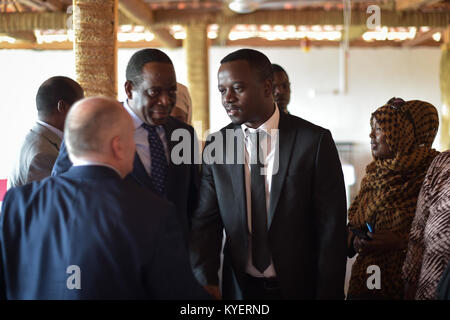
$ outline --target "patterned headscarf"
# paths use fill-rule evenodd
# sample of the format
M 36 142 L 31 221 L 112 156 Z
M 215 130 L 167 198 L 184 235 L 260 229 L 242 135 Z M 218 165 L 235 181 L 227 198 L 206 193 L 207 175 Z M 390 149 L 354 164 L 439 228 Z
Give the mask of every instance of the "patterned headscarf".
M 416 142 L 419 146 L 422 145 L 426 146 L 431 147 L 436 136 L 438 130 L 439 122 L 439 118 L 437 109 L 432 105 L 430 103 L 418 100 L 412 100 L 406 102 L 404 106 L 405 109 L 409 110 L 410 113 L 416 125 Z
M 431 162 L 438 153 L 431 146 L 437 130 L 438 122 L 434 120 L 431 110 L 426 103 L 421 104 L 416 101 L 406 102 L 401 99 L 393 98 L 373 113 L 371 119 L 375 118 L 386 137 L 386 142 L 395 156 L 391 159 L 380 159 L 372 161 L 366 168 L 366 175 L 362 181 L 360 191 L 348 210 L 349 225 L 356 228 L 365 229 L 366 222 L 370 223 L 375 231 L 388 231 L 395 232 L 407 240 L 415 211 L 418 195 L 426 172 Z M 358 289 L 366 291 L 367 266 L 372 264 L 380 266 L 384 264 L 384 270 L 391 269 L 392 275 L 396 275 L 400 281 L 397 285 L 389 276 L 384 284 L 388 292 L 390 287 L 396 292 L 401 292 L 401 268 L 404 257 L 404 252 L 393 252 L 377 256 L 369 255 L 363 257 L 359 256 L 353 268 L 350 292 L 357 293 Z M 390 268 L 395 261 L 400 265 L 395 271 Z

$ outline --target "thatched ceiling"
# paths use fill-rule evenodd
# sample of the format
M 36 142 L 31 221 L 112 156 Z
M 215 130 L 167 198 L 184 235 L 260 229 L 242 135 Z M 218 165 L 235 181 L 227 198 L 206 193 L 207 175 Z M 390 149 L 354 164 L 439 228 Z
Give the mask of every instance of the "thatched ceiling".
M 342 32 L 343 16 L 346 2 L 351 8 L 351 21 L 350 34 L 351 46 L 440 46 L 443 36 L 438 39 L 437 34 L 446 30 L 450 24 L 450 0 L 388 0 L 368 1 L 354 0 L 350 1 L 334 0 L 323 1 L 319 0 L 184 0 L 119 0 L 119 24 L 126 27 L 118 31 L 126 34 L 120 39 L 127 39 L 126 33 L 132 32 L 139 41 L 121 41 L 120 47 L 161 46 L 175 47 L 182 45 L 182 30 L 177 33 L 176 28 L 201 21 L 211 25 L 211 45 L 273 45 L 298 46 L 303 34 L 301 30 L 310 30 L 314 26 L 322 26 L 321 32 L 325 32 L 324 27 L 333 27 L 335 32 Z M 72 0 L 0 0 L 0 48 L 36 48 L 46 49 L 71 47 L 70 37 L 65 41 L 57 41 L 53 43 L 42 43 L 39 37 L 46 35 L 67 33 L 66 22 L 71 13 Z M 376 35 L 367 34 L 366 20 L 371 15 L 367 13 L 368 6 L 376 4 L 381 10 L 381 25 L 377 32 L 385 31 L 385 40 Z M 229 9 L 230 1 L 244 1 L 253 5 L 254 12 L 247 14 L 239 14 Z M 308 34 L 311 44 L 315 46 L 337 45 L 342 38 L 324 38 L 319 35 L 317 40 Z M 262 25 L 268 25 L 272 27 L 271 39 L 260 29 Z M 239 36 L 238 32 L 246 32 L 247 37 Z M 143 26 L 139 30 L 126 26 Z M 283 36 L 273 38 L 277 31 Z M 286 30 L 281 30 L 280 25 L 286 26 Z M 392 34 L 398 34 L 399 38 L 393 38 Z M 415 28 L 414 34 L 411 33 L 411 27 Z M 287 30 L 292 30 L 290 36 Z

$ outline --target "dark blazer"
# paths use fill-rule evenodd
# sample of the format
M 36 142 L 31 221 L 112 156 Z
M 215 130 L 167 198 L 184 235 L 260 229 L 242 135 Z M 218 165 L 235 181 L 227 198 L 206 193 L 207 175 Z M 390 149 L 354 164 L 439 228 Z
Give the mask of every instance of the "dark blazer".
M 279 130 L 279 171 L 272 179 L 268 225 L 270 247 L 282 294 L 285 299 L 344 299 L 344 283 L 346 264 L 346 196 L 342 171 L 336 148 L 329 131 L 295 116 L 280 113 Z M 241 288 L 244 284 L 244 278 L 248 257 L 248 230 L 244 170 L 244 164 L 208 164 L 203 161 L 199 204 L 194 214 L 191 235 L 191 262 L 194 268 L 194 273 L 202 284 L 218 285 L 219 255 L 222 243 L 223 227 L 226 234 L 224 250 L 222 293 L 224 298 L 235 299 L 241 298 Z M 242 131 L 240 126 L 231 124 L 219 131 L 225 144 L 225 133 L 227 129 Z
M 170 159 L 167 181 L 167 199 L 175 204 L 178 216 L 183 226 L 183 231 L 187 240 L 187 236 L 190 224 L 190 218 L 194 209 L 196 200 L 198 195 L 200 169 L 198 164 L 194 161 L 195 154 L 198 154 L 198 144 L 193 127 L 182 122 L 170 116 L 168 122 L 164 125 L 170 156 L 178 141 L 172 141 L 171 138 L 174 131 L 178 129 L 185 129 L 189 134 L 191 150 L 189 157 L 191 163 L 174 164 L 171 156 Z M 151 179 L 147 173 L 137 153 L 136 152 L 133 171 L 129 174 L 133 179 L 141 185 L 153 191 Z M 68 170 L 72 165 L 67 152 L 64 141 L 61 146 L 60 153 L 53 168 L 52 175 L 58 175 Z
M 10 190 L 5 197 L 0 218 L 0 297 L 10 299 L 195 299 L 208 297 L 193 276 L 188 253 L 182 237 L 178 221 L 174 218 L 175 210 L 173 205 L 139 186 L 131 179 L 123 180 L 112 169 L 101 166 L 82 166 L 72 168 L 64 174 Z M 67 268 L 74 265 L 80 268 L 81 289 L 69 289 L 67 285 L 73 272 L 67 273 Z
M 439 282 L 436 294 L 438 300 L 450 300 L 450 263 L 449 263 L 446 269 L 443 273 L 441 278 Z

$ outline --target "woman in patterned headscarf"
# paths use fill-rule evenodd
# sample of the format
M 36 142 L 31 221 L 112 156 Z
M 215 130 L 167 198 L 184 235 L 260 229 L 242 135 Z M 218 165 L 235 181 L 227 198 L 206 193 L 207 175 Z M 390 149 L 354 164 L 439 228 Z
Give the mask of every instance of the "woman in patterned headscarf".
M 427 103 L 393 98 L 371 115 L 371 147 L 374 160 L 366 167 L 366 175 L 362 181 L 360 191 L 348 211 L 349 227 L 349 256 L 359 253 L 352 268 L 348 294 L 348 299 L 402 299 L 404 290 L 401 273 L 411 225 L 414 215 L 419 192 L 428 167 L 438 152 L 430 148 L 438 128 L 438 120 L 432 114 Z

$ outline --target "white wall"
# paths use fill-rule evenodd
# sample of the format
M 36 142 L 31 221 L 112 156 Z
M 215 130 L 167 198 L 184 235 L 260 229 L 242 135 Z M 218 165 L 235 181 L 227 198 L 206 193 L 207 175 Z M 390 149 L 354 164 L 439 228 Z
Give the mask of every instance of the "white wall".
M 311 98 L 308 94 L 310 90 L 331 92 L 339 87 L 339 67 L 338 63 L 339 55 L 339 48 L 331 48 L 313 49 L 307 53 L 302 52 L 299 48 L 260 48 L 273 63 L 280 64 L 289 74 L 292 93 L 289 108 L 290 112 L 331 130 L 336 140 L 343 141 L 368 142 L 370 115 L 377 107 L 383 105 L 390 97 L 399 96 L 406 100 L 419 99 L 428 101 L 436 106 L 440 106 L 439 73 L 440 50 L 438 48 L 426 49 L 351 49 L 349 59 L 348 95 L 318 94 L 315 98 Z M 220 59 L 237 48 L 214 48 L 210 53 L 210 70 L 212 90 L 211 101 L 211 118 L 212 126 L 217 128 L 228 123 L 227 115 L 221 110 L 220 98 L 217 92 L 217 73 Z
M 306 54 L 298 48 L 257 48 L 268 55 L 272 62 L 282 65 L 287 71 L 290 77 L 292 92 L 289 108 L 292 113 L 331 130 L 336 141 L 352 141 L 360 144 L 360 152 L 356 155 L 360 163 L 360 172 L 370 159 L 369 148 L 369 120 L 371 112 L 395 95 L 406 99 L 423 99 L 440 108 L 439 73 L 440 50 L 436 48 L 404 49 L 351 49 L 349 60 L 348 94 L 344 95 L 323 94 L 312 98 L 307 95 L 310 90 L 327 91 L 338 88 L 338 64 L 339 52 L 338 48 L 329 48 L 313 49 Z M 7 176 L 11 165 L 15 159 L 21 140 L 36 119 L 35 94 L 40 84 L 49 77 L 56 75 L 74 76 L 73 55 L 71 51 L 0 50 L 0 90 L 2 98 L 0 104 L 0 149 L 2 153 L 0 160 L 0 178 Z M 210 84 L 211 130 L 217 130 L 230 122 L 223 110 L 217 88 L 217 71 L 222 57 L 239 48 L 235 47 L 222 48 L 213 46 L 210 51 Z M 185 50 L 181 49 L 164 50 L 173 60 L 179 82 L 186 84 Z M 133 49 L 120 49 L 119 54 L 119 99 L 124 100 L 123 84 L 125 80 L 125 69 L 128 59 L 137 50 Z

